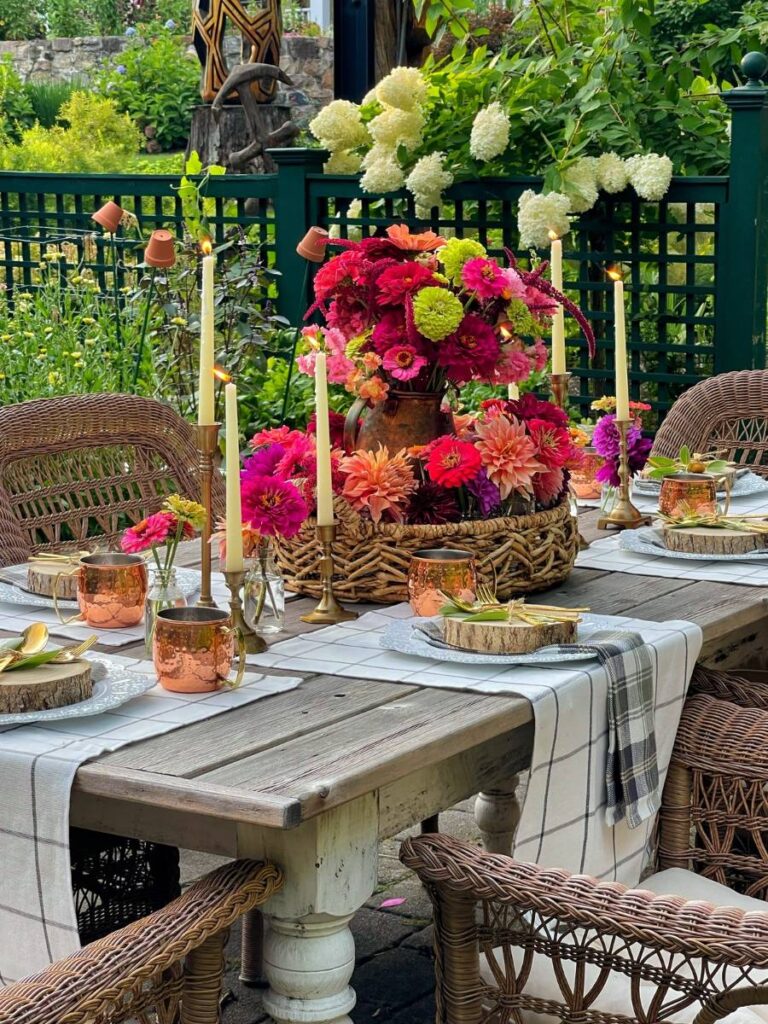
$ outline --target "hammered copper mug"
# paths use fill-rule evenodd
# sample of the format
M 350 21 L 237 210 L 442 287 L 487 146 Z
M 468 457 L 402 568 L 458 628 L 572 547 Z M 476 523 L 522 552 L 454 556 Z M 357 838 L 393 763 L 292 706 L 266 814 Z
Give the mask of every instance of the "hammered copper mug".
M 419 549 L 412 556 L 408 578 L 408 591 L 411 608 L 415 615 L 428 617 L 436 615 L 445 603 L 444 594 L 470 602 L 474 601 L 478 582 L 474 555 L 469 551 L 458 549 Z
M 195 606 L 160 610 L 157 616 L 153 644 L 153 659 L 158 681 L 166 690 L 189 693 L 214 691 L 225 685 L 238 686 L 242 680 L 245 668 L 245 646 L 242 634 L 233 629 L 231 615 L 222 609 Z M 237 639 L 239 660 L 236 678 L 231 681 L 228 677 L 234 655 L 235 638 Z
M 77 599 L 81 614 L 69 619 L 63 619 L 58 607 L 59 581 L 64 573 L 56 577 L 53 589 L 54 605 L 61 622 L 71 622 L 82 618 L 90 626 L 105 629 L 115 629 L 135 626 L 142 621 L 148 585 L 147 566 L 142 556 L 107 552 L 82 557 L 78 562 L 77 581 Z

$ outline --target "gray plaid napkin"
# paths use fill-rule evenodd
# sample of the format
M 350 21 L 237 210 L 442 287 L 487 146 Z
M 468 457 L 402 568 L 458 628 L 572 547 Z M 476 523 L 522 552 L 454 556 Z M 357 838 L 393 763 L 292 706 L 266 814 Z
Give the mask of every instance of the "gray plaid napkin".
M 592 633 L 587 643 L 559 646 L 561 653 L 577 651 L 594 654 L 605 668 L 608 678 L 608 751 L 606 765 L 607 804 L 606 819 L 611 827 L 625 818 L 630 828 L 635 828 L 658 811 L 660 799 L 654 719 L 655 701 L 655 674 L 651 651 L 637 632 L 600 630 Z

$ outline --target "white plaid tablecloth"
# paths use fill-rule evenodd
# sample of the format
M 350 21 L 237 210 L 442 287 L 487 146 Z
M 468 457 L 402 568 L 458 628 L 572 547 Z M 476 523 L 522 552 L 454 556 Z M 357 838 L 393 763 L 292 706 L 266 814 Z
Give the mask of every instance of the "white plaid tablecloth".
M 99 715 L 4 728 L 0 733 L 0 964 L 0 985 L 5 985 L 37 971 L 80 948 L 72 895 L 69 850 L 69 810 L 71 786 L 80 764 L 132 742 L 161 734 L 300 685 L 300 679 L 248 672 L 240 689 L 225 689 L 205 694 L 173 694 L 157 686 L 118 708 Z M 129 666 L 130 670 L 154 678 L 152 663 L 99 654 L 99 660 Z
M 249 662 L 265 667 L 389 681 L 527 698 L 534 708 L 535 735 L 529 784 L 515 843 L 515 855 L 520 859 L 635 885 L 647 860 L 654 818 L 631 830 L 625 820 L 611 828 L 606 821 L 606 768 L 609 741 L 608 700 L 609 679 L 605 668 L 596 661 L 544 666 L 511 667 L 493 664 L 470 664 L 427 659 L 383 649 L 380 645 L 381 632 L 395 618 L 409 618 L 412 612 L 404 604 L 367 613 L 356 621 L 333 626 L 276 644 L 266 654 L 249 656 Z M 599 628 L 638 632 L 646 642 L 655 670 L 655 725 L 659 787 L 663 786 L 687 686 L 701 648 L 702 632 L 694 623 L 682 621 L 659 623 L 622 617 L 599 616 Z
M 144 637 L 144 624 L 142 620 L 137 626 L 120 629 L 100 629 L 84 624 L 73 623 L 68 625 L 62 624 L 53 609 L 6 602 L 0 602 L 0 624 L 4 630 L 15 633 L 19 633 L 33 622 L 42 622 L 46 624 L 51 635 L 79 641 L 97 633 L 99 639 L 99 644 L 106 647 L 120 648 L 142 641 Z M 215 572 L 212 576 L 212 596 L 220 608 L 229 608 L 229 594 L 222 574 Z M 67 617 L 78 612 L 76 608 L 62 609 L 62 616 Z M 188 598 L 190 604 L 194 604 L 195 596 Z

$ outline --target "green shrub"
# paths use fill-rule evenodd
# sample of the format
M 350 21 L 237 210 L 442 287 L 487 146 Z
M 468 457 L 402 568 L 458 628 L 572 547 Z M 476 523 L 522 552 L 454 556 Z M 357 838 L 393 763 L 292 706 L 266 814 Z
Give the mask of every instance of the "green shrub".
M 65 82 L 55 81 L 30 81 L 25 84 L 24 89 L 30 101 L 35 120 L 44 128 L 50 128 L 57 122 L 62 107 L 72 96 L 77 91 L 81 91 L 85 88 L 84 84 L 76 81 Z
M 122 30 L 122 20 L 118 0 L 44 0 L 47 26 L 48 30 L 47 35 L 53 37 L 69 37 L 87 35 L 110 35 L 119 34 Z
M 151 152 L 159 148 L 165 150 L 184 147 L 187 139 L 193 107 L 199 102 L 199 66 L 196 60 L 189 59 L 184 52 L 183 44 L 166 29 L 160 29 L 151 39 L 137 36 L 125 50 L 113 60 L 112 65 L 97 76 L 94 85 L 101 94 L 114 100 L 120 110 L 131 115 L 145 135 L 145 146 Z
M 6 40 L 38 38 L 45 35 L 41 6 L 34 0 L 2 0 L 0 7 L 0 39 Z
M 3 169 L 97 173 L 122 171 L 129 160 L 139 153 L 139 134 L 130 117 L 119 112 L 113 102 L 85 92 L 76 92 L 61 108 L 59 123 L 47 129 L 38 124 L 23 131 L 19 143 L 7 145 L 0 153 L 0 165 Z
M 4 54 L 0 60 L 0 133 L 13 141 L 18 141 L 24 128 L 34 124 L 34 113 L 32 105 L 21 80 L 14 68 L 13 62 L 10 54 Z

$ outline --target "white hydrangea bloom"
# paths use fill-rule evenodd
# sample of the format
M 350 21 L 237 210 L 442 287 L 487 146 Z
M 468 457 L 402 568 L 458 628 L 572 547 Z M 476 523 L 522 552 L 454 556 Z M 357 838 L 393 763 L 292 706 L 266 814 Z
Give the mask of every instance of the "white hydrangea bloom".
M 652 153 L 646 155 L 630 157 L 626 162 L 629 180 L 636 192 L 641 198 L 651 201 L 661 200 L 668 191 L 671 180 L 673 166 L 669 156 Z
M 401 144 L 409 151 L 416 149 L 422 141 L 422 132 L 424 125 L 424 116 L 420 109 L 406 111 L 395 107 L 385 107 L 382 113 L 371 120 L 368 126 L 369 131 L 376 143 L 393 148 Z
M 407 178 L 405 183 L 407 188 L 413 195 L 418 206 L 430 208 L 439 204 L 442 192 L 452 184 L 454 175 L 443 167 L 443 152 L 434 152 L 417 161 Z
M 427 94 L 427 84 L 421 71 L 417 68 L 403 66 L 394 68 L 376 87 L 375 94 L 377 99 L 383 104 L 403 110 L 412 110 L 425 101 Z
M 508 145 L 510 132 L 510 121 L 505 111 L 498 102 L 493 102 L 477 113 L 473 122 L 470 139 L 470 153 L 476 159 L 482 161 L 488 161 L 504 152 Z
M 584 157 L 573 163 L 565 172 L 563 178 L 563 190 L 571 199 L 570 212 L 581 213 L 590 210 L 595 204 L 598 198 L 597 173 L 597 160 L 593 157 Z
M 333 151 L 340 149 L 351 150 L 367 143 L 370 137 L 361 120 L 359 107 L 350 101 L 342 100 L 334 100 L 320 111 L 316 117 L 309 124 L 310 131 L 325 147 Z
M 376 88 L 374 87 L 366 93 L 361 102 L 361 107 L 366 106 L 377 101 L 376 92 Z
M 388 156 L 383 156 L 368 165 L 361 182 L 361 187 L 364 191 L 375 194 L 395 191 L 401 188 L 404 182 L 404 174 L 393 152 L 391 150 Z
M 360 217 L 362 210 L 362 200 L 356 199 L 350 203 L 346 213 L 347 219 L 356 219 Z M 359 240 L 362 236 L 362 229 L 360 225 L 348 225 L 347 231 L 347 235 L 350 239 Z M 340 237 L 340 227 L 338 223 L 332 223 L 329 229 L 329 237 L 336 238 Z
M 570 197 L 561 193 L 554 192 L 539 194 L 527 189 L 520 197 L 518 208 L 518 228 L 520 235 L 520 245 L 526 247 L 547 248 L 550 244 L 549 231 L 553 232 L 559 237 L 563 237 L 570 229 L 570 220 L 568 214 L 571 203 Z
M 334 150 L 324 165 L 324 173 L 329 174 L 355 174 L 361 169 L 362 157 L 356 153 L 345 150 Z
M 596 173 L 598 187 L 608 193 L 617 193 L 626 188 L 629 178 L 626 162 L 614 152 L 603 153 L 597 160 Z
M 363 157 L 361 167 L 366 169 L 375 163 L 385 159 L 396 159 L 396 153 L 393 147 L 380 144 L 374 144 Z

